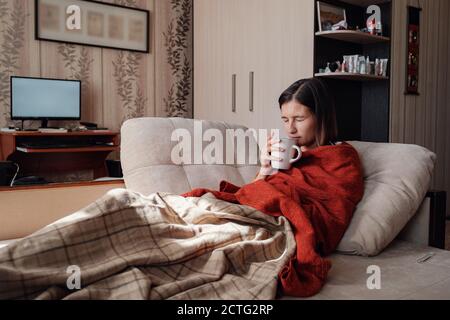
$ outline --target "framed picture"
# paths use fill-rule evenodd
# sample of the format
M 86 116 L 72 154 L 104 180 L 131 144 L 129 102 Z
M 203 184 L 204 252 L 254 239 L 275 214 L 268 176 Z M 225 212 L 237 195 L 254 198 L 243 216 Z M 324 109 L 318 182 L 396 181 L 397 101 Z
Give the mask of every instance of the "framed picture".
M 150 14 L 148 10 L 127 7 L 115 4 L 104 3 L 96 1 L 80 0 L 35 0 L 35 36 L 37 40 L 43 40 L 76 44 L 149 53 L 149 24 Z
M 319 32 L 328 31 L 332 31 L 332 26 L 342 21 L 347 21 L 346 16 L 346 11 L 345 9 L 322 2 L 317 2 L 318 18 Z

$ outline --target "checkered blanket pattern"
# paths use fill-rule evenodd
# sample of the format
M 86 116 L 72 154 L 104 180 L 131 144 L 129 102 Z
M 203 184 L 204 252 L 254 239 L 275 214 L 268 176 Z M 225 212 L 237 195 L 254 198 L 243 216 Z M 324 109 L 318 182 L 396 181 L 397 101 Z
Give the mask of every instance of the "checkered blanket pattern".
M 0 299 L 247 299 L 275 299 L 277 291 L 277 274 L 295 253 L 296 245 L 291 227 L 284 217 L 275 218 L 249 207 L 218 200 L 210 193 L 198 198 L 187 198 L 167 193 L 155 193 L 147 196 L 124 189 L 116 189 L 110 191 L 91 205 L 40 230 L 35 233 L 0 250 Z M 74 278 L 73 266 L 79 271 L 80 287 L 74 288 L 69 285 Z

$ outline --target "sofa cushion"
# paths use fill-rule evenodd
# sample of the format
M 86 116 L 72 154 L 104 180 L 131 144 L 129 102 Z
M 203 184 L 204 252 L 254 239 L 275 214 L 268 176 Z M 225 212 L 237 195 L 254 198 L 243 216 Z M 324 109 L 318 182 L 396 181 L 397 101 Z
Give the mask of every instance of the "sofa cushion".
M 338 251 L 342 253 L 369 256 L 374 256 L 381 252 L 400 232 L 417 211 L 429 189 L 437 155 L 422 147 L 414 145 L 359 142 L 350 142 L 359 153 L 364 172 L 365 190 L 363 198 L 358 205 L 351 222 L 338 247 Z
M 230 148 L 234 162 L 227 164 L 227 129 L 246 130 L 245 126 L 229 125 L 223 122 L 203 121 L 179 118 L 139 118 L 126 121 L 121 128 L 121 161 L 125 183 L 127 188 L 147 195 L 156 192 L 168 192 L 179 194 L 187 192 L 194 188 L 201 188 L 218 189 L 222 179 L 240 186 L 250 182 L 254 179 L 259 169 L 258 162 L 258 151 L 253 165 L 250 156 L 250 141 L 246 138 L 245 143 L 239 144 L 234 136 L 234 147 Z M 172 153 L 179 151 L 181 139 L 180 135 L 189 134 L 192 143 L 196 138 L 205 151 L 214 139 L 205 136 L 209 129 L 213 129 L 224 138 L 222 155 L 217 155 L 217 159 L 222 158 L 215 164 L 208 164 L 208 152 L 203 153 L 204 161 L 200 164 L 195 164 L 194 150 L 193 143 L 191 150 L 182 149 L 190 158 L 192 163 L 185 163 L 177 164 L 172 161 Z M 237 154 L 245 155 L 245 159 L 235 159 Z M 257 147 L 255 138 L 251 137 L 252 141 Z M 209 132 L 214 134 L 214 130 Z

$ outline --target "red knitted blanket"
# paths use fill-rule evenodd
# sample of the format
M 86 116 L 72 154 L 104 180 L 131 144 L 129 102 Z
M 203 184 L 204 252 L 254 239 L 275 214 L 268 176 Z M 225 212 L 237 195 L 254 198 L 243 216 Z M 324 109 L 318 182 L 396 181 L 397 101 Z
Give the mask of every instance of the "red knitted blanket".
M 280 172 L 264 180 L 260 180 L 246 185 L 240 188 L 222 180 L 219 192 L 205 189 L 195 189 L 182 196 L 189 197 L 198 197 L 209 192 L 213 193 L 217 198 L 234 203 L 250 206 L 271 216 L 283 216 L 288 219 L 293 229 L 297 245 L 296 254 L 279 274 L 279 283 L 283 295 L 302 297 L 311 296 L 319 292 L 326 280 L 328 272 L 331 267 L 331 262 L 324 258 L 335 250 L 348 226 L 357 204 L 362 198 L 364 190 L 362 169 L 357 151 L 349 144 L 345 143 L 335 146 L 325 146 L 304 152 L 300 161 L 288 171 Z

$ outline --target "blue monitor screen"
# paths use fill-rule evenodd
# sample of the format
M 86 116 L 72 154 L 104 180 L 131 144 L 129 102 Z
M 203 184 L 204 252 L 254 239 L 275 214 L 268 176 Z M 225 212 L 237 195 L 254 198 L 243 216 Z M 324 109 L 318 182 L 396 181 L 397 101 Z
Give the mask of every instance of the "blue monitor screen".
M 11 77 L 11 115 L 12 119 L 36 118 L 61 119 L 80 119 L 81 105 L 80 97 L 81 81 L 27 78 L 17 77 Z

